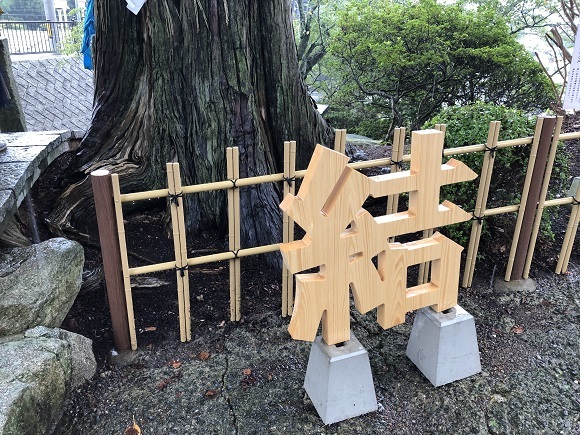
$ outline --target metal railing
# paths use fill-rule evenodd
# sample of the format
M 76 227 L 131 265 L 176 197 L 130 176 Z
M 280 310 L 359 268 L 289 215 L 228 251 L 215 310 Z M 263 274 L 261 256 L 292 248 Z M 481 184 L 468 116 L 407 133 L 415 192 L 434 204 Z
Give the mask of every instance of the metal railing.
M 71 36 L 73 28 L 80 24 L 77 20 L 62 22 L 38 21 L 3 21 L 0 21 L 0 38 L 7 38 L 11 55 L 12 54 L 57 53 L 61 50 L 63 45 Z

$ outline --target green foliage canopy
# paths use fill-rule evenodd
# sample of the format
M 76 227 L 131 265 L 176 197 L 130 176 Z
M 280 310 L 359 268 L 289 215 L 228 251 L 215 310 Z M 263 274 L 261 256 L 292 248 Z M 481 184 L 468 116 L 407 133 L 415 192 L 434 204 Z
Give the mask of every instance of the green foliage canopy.
M 481 101 L 532 111 L 547 107 L 552 97 L 548 81 L 539 65 L 511 33 L 504 19 L 490 8 L 465 9 L 458 5 L 443 5 L 431 0 L 393 2 L 389 0 L 351 0 L 337 16 L 328 49 L 332 57 L 332 76 L 338 76 L 341 83 L 331 102 L 335 107 L 347 107 L 351 110 L 369 113 L 376 119 L 388 122 L 388 127 L 382 132 L 390 134 L 396 126 L 406 125 L 416 130 L 442 107 L 466 104 Z

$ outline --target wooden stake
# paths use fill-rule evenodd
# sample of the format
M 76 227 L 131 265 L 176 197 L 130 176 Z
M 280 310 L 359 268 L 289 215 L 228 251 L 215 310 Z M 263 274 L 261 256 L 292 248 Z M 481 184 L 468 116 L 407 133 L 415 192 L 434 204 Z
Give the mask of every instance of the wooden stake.
M 504 277 L 505 281 L 510 281 L 511 277 L 517 249 L 521 232 L 524 215 L 524 211 L 526 208 L 535 164 L 541 136 L 543 130 L 544 118 L 538 118 L 533 138 L 532 146 L 530 152 L 526 175 L 520 203 L 513 237 L 507 264 L 505 276 Z
M 468 251 L 464 270 L 462 286 L 465 288 L 471 287 L 475 266 L 483 223 L 482 219 L 485 212 L 495 157 L 495 153 L 501 124 L 499 121 L 491 121 L 489 128 L 487 143 L 488 152 L 485 154 L 481 173 L 474 215 L 477 219 L 472 222 L 471 232 Z
M 573 199 L 574 203 L 571 212 L 565 235 L 555 272 L 557 275 L 567 271 L 567 268 L 578 227 L 578 223 L 580 219 L 580 184 L 579 184 Z
M 559 140 L 559 136 L 563 120 L 563 116 L 558 116 L 556 120 L 556 125 L 553 132 L 552 140 L 546 168 L 543 179 L 542 187 L 540 195 L 532 233 L 527 253 L 523 274 L 523 278 L 527 279 L 529 277 L 529 273 L 537 239 L 539 232 L 542 217 L 552 171 Z
M 111 176 L 116 218 L 118 233 L 120 254 L 124 280 L 125 296 L 127 311 L 127 315 L 131 344 L 131 348 L 136 351 L 137 345 L 132 294 L 126 245 L 125 232 L 120 195 L 120 188 L 118 174 L 112 174 Z
M 191 339 L 190 322 L 189 289 L 189 284 L 187 266 L 186 234 L 185 229 L 183 207 L 183 202 L 181 188 L 181 181 L 178 163 L 167 163 L 167 172 L 170 202 L 174 248 L 176 263 L 176 272 L 180 329 L 180 338 L 183 343 Z
M 115 204 L 113 198 L 113 190 L 110 172 L 106 170 L 99 170 L 91 172 L 91 181 L 94 194 L 95 208 L 99 232 L 104 274 L 106 282 L 107 296 L 110 312 L 115 348 L 120 351 L 130 350 L 131 346 L 126 302 L 124 294 L 124 282 L 115 212 Z

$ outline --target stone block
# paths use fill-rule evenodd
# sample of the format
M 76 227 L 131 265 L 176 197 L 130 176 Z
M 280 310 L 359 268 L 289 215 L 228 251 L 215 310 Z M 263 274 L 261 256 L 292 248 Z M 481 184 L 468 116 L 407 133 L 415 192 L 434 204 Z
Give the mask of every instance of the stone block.
M 458 305 L 443 313 L 438 313 L 430 308 L 421 309 L 416 314 L 406 352 L 409 358 L 432 384 L 436 387 L 471 376 L 481 371 L 481 367 L 474 318 Z
M 351 331 L 351 339 L 342 346 L 327 345 L 319 335 L 312 344 L 305 380 L 304 387 L 319 415 L 325 424 L 330 424 L 377 410 L 377 403 L 368 354 Z

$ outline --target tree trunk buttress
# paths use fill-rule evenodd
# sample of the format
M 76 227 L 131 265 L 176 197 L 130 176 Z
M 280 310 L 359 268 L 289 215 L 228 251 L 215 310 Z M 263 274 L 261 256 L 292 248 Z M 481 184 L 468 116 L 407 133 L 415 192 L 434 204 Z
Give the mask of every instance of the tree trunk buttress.
M 181 167 L 183 182 L 188 185 L 223 180 L 226 174 L 225 147 L 232 146 L 240 147 L 240 177 L 247 177 L 283 171 L 283 142 L 290 139 L 298 142 L 298 167 L 305 167 L 316 143 L 330 144 L 332 133 L 315 109 L 300 75 L 288 2 L 284 0 L 202 0 L 200 8 L 195 1 L 165 0 L 148 1 L 137 17 L 130 13 L 119 0 L 102 0 L 95 4 L 96 25 L 95 56 L 95 98 L 93 119 L 75 163 L 79 170 L 74 184 L 65 192 L 51 219 L 62 226 L 76 226 L 86 218 L 92 202 L 88 174 L 95 169 L 105 168 L 119 174 L 123 192 L 166 187 L 165 162 L 178 161 Z M 241 189 L 242 227 L 242 247 L 281 242 L 280 185 L 265 184 Z M 226 223 L 225 193 L 219 192 L 187 196 L 187 220 L 189 230 L 223 227 Z

